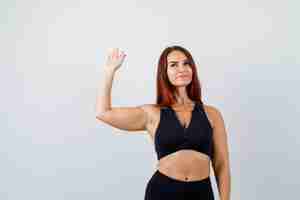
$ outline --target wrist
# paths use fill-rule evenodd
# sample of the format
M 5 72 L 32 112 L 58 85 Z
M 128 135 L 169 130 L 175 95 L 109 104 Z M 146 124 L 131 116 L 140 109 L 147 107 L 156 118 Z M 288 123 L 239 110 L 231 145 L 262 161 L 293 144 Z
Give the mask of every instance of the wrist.
M 105 65 L 104 68 L 104 72 L 110 74 L 114 74 L 116 71 L 113 67 Z

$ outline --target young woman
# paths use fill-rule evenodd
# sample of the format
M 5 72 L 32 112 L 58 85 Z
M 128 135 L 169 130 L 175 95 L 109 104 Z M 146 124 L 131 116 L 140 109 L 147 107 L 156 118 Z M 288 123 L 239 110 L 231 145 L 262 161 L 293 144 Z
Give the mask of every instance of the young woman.
M 156 84 L 157 84 L 157 97 L 155 104 L 145 104 L 134 107 L 111 107 L 111 91 L 114 74 L 121 66 L 126 55 L 122 50 L 119 54 L 119 49 L 115 48 L 110 51 L 104 70 L 104 75 L 97 99 L 96 104 L 97 119 L 119 129 L 130 131 L 139 131 L 146 130 L 152 139 L 157 153 L 158 162 L 157 169 L 145 187 L 145 193 L 144 200 L 215 200 L 211 184 L 210 173 L 210 160 L 213 167 L 218 187 L 220 200 L 229 200 L 230 196 L 230 170 L 227 137 L 223 118 L 219 110 L 213 106 L 204 104 L 201 98 L 201 89 L 197 74 L 197 69 L 193 59 L 189 51 L 180 46 L 172 46 L 164 49 L 159 59 L 158 64 Z

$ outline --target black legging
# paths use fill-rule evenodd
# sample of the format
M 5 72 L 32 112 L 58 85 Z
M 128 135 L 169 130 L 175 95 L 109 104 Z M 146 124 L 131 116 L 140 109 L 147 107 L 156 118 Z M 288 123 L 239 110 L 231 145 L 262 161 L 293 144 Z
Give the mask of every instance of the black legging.
M 146 186 L 144 200 L 214 200 L 214 196 L 211 184 L 210 177 L 205 178 L 201 180 L 191 181 L 184 181 L 175 179 L 164 174 L 157 169 L 149 181 Z

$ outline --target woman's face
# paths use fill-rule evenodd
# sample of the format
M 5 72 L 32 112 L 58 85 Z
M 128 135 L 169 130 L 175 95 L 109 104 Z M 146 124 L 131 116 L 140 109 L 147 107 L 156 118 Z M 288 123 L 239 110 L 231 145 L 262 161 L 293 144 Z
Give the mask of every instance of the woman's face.
M 193 73 L 192 70 L 190 63 L 190 62 L 185 55 L 185 54 L 180 51 L 176 50 L 168 54 L 167 59 L 168 64 L 167 69 L 167 74 L 170 82 L 175 86 L 186 86 L 191 82 Z

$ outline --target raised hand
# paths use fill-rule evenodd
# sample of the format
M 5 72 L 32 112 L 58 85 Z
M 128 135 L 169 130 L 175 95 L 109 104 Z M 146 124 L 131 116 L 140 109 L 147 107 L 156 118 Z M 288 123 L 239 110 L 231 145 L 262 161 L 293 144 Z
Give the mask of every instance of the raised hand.
M 124 52 L 125 51 L 119 51 L 119 48 L 110 48 L 108 51 L 108 55 L 105 66 L 108 70 L 112 70 L 115 71 L 119 69 L 123 62 L 126 55 Z

